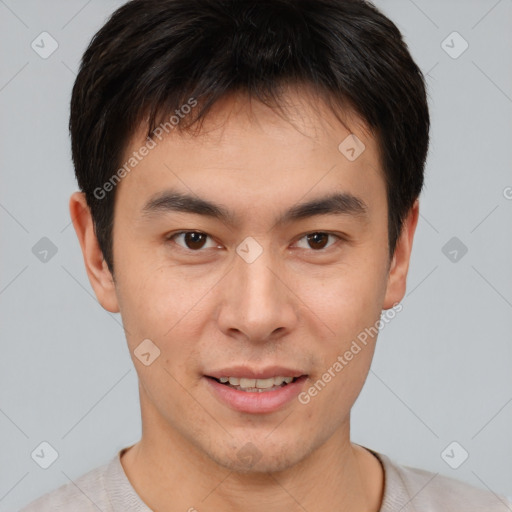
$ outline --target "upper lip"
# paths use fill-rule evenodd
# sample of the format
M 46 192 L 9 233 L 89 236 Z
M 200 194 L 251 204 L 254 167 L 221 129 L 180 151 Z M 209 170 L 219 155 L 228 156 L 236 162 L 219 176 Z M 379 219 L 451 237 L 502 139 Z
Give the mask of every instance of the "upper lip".
M 234 366 L 213 371 L 204 375 L 218 379 L 222 377 L 250 378 L 255 379 L 265 379 L 278 376 L 287 377 L 299 377 L 306 374 L 301 371 L 296 369 L 279 366 L 271 366 L 263 368 L 252 368 L 245 366 Z

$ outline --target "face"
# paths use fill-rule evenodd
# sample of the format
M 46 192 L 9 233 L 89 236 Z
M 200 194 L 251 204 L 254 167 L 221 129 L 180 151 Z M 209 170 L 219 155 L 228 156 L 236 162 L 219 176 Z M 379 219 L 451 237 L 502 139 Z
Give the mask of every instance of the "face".
M 115 279 L 113 283 L 89 230 L 76 222 L 89 276 L 102 306 L 121 313 L 133 362 L 139 377 L 144 436 L 175 441 L 203 459 L 237 471 L 275 471 L 287 469 L 328 446 L 332 439 L 348 438 L 350 412 L 369 371 L 376 338 L 353 344 L 360 334 L 378 322 L 381 312 L 402 299 L 416 215 L 413 210 L 391 262 L 388 256 L 386 191 L 376 142 L 355 115 L 345 115 L 351 130 L 366 146 L 361 155 L 351 162 L 337 147 L 350 133 L 321 102 L 311 103 L 301 91 L 288 93 L 296 108 L 284 119 L 266 106 L 235 96 L 214 106 L 199 135 L 172 133 L 157 144 L 117 186 L 113 243 Z M 126 158 L 145 143 L 142 129 L 134 135 L 126 152 Z

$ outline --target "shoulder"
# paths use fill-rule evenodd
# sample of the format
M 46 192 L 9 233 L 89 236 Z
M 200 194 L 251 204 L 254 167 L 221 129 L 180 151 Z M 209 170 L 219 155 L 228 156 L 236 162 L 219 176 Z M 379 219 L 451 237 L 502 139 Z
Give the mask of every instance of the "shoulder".
M 399 509 L 403 512 L 500 512 L 512 512 L 512 501 L 504 496 L 487 489 L 481 489 L 456 479 L 436 473 L 413 467 L 399 465 L 385 455 L 370 450 L 382 462 L 385 473 L 385 478 L 383 502 L 380 512 L 391 512 Z
M 73 510 L 75 512 L 98 512 L 99 509 L 105 512 L 110 512 L 111 510 L 104 480 L 107 471 L 112 462 L 110 462 L 88 472 L 71 482 L 64 484 L 56 489 L 45 494 L 21 509 L 20 512 L 61 512 Z

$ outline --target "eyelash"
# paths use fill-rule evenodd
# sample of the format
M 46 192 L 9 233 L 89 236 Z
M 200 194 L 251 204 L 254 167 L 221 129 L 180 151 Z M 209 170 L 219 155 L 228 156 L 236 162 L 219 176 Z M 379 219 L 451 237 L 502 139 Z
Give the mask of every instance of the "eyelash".
M 178 236 L 186 234 L 193 233 L 205 235 L 211 239 L 211 236 L 206 233 L 199 231 L 191 230 L 186 231 L 181 231 L 171 234 L 166 237 L 166 241 L 172 243 L 176 244 L 181 249 L 188 252 L 198 253 L 203 252 L 207 249 L 202 248 L 197 250 L 190 249 L 179 245 L 173 240 Z M 326 231 L 313 231 L 304 234 L 297 240 L 299 241 L 305 238 L 309 235 L 318 234 L 327 235 L 333 237 L 337 239 L 337 241 L 326 248 L 319 249 L 317 250 L 311 249 L 312 252 L 317 253 L 325 253 L 334 246 L 340 241 L 346 240 L 345 238 L 339 235 Z

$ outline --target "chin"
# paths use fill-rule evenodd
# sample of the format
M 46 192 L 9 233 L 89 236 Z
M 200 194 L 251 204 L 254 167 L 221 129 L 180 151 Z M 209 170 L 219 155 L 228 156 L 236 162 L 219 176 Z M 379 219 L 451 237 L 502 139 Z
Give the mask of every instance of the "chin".
M 263 440 L 260 442 L 245 441 L 235 447 L 226 447 L 226 451 L 220 452 L 216 450 L 207 453 L 210 458 L 220 466 L 225 468 L 233 472 L 243 475 L 252 475 L 273 473 L 284 471 L 293 467 L 308 455 L 305 450 L 304 443 L 298 442 L 295 444 L 275 445 Z

